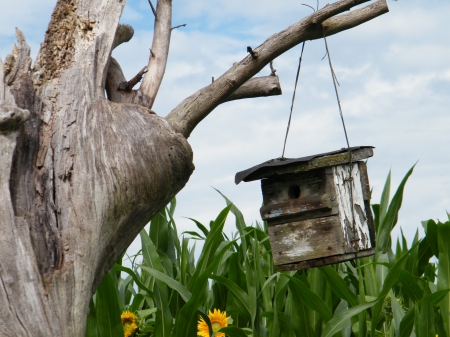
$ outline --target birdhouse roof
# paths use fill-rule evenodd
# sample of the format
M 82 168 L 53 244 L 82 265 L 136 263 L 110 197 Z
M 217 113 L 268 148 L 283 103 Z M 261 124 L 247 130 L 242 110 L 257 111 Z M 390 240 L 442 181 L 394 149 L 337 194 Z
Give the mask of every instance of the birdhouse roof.
M 242 181 L 251 181 L 265 178 L 276 175 L 309 171 L 314 169 L 344 164 L 353 161 L 353 162 L 368 158 L 373 156 L 373 146 L 356 146 L 358 147 L 343 148 L 339 150 L 325 153 L 298 158 L 278 158 L 270 160 L 243 171 L 236 173 L 235 179 L 235 183 L 238 184 Z

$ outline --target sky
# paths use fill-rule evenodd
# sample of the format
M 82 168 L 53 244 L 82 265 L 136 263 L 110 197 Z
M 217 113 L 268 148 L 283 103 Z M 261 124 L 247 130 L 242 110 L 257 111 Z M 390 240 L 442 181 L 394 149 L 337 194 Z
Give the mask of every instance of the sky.
M 327 38 L 335 72 L 340 83 L 339 92 L 351 146 L 368 145 L 375 146 L 374 155 L 368 162 L 369 177 L 372 189 L 372 202 L 378 204 L 387 174 L 392 171 L 392 195 L 406 172 L 415 164 L 415 169 L 407 184 L 397 226 L 393 233 L 395 239 L 402 230 L 410 243 L 417 229 L 422 234 L 421 221 L 432 218 L 445 221 L 450 207 L 450 36 L 447 24 L 450 2 L 442 0 L 388 0 L 390 12 L 367 23 Z M 259 209 L 262 202 L 260 183 L 256 181 L 234 185 L 235 173 L 281 155 L 301 46 L 297 46 L 276 59 L 274 63 L 284 95 L 231 102 L 218 107 L 194 130 L 189 140 L 194 152 L 195 171 L 186 186 L 177 196 L 176 221 L 179 233 L 197 228 L 187 217 L 193 218 L 207 225 L 225 206 L 224 200 L 213 188 L 220 190 L 241 210 L 248 224 L 260 221 Z M 256 47 L 271 35 L 285 28 L 312 12 L 304 3 L 315 6 L 315 1 L 283 0 L 174 0 L 173 25 L 188 24 L 173 31 L 165 77 L 153 108 L 157 114 L 165 116 L 185 98 L 211 82 L 211 77 L 217 78 L 237 61 L 245 57 L 247 46 Z M 325 55 L 324 40 L 306 42 L 289 137 L 285 156 L 295 158 L 340 149 L 346 145 L 331 77 Z M 14 26 L 23 31 L 35 57 L 44 36 L 55 0 L 0 0 L 0 57 L 4 60 L 14 41 Z M 127 78 L 133 77 L 147 62 L 152 39 L 153 16 L 147 0 L 128 0 L 120 21 L 134 26 L 135 34 L 131 41 L 118 47 L 112 54 L 121 65 Z M 236 232 L 232 217 L 224 229 L 229 233 Z M 270 75 L 270 69 L 264 68 L 259 75 Z M 139 246 L 135 241 L 132 250 Z

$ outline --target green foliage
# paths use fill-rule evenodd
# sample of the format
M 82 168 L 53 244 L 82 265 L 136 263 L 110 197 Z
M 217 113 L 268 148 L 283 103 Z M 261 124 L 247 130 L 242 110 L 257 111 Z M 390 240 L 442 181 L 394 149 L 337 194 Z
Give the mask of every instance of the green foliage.
M 450 221 L 442 223 L 431 220 L 423 223 L 425 235 L 420 241 L 417 235 L 409 247 L 402 232 L 393 252 L 391 233 L 397 222 L 406 182 L 413 171 L 411 167 L 390 201 L 391 174 L 387 178 L 380 204 L 372 205 L 377 236 L 377 247 L 375 256 L 358 259 L 356 268 L 349 263 L 321 267 L 302 272 L 277 272 L 273 264 L 266 224 L 257 223 L 253 226 L 247 226 L 239 209 L 223 196 L 227 205 L 208 227 L 193 219 L 198 231 L 186 232 L 179 238 L 173 216 L 176 204 L 175 199 L 151 221 L 149 231 L 141 231 L 142 250 L 135 256 L 129 257 L 133 268 L 124 267 L 121 259 L 105 277 L 91 301 L 86 336 L 124 336 L 119 316 L 122 310 L 129 310 L 140 315 L 142 324 L 133 336 L 157 336 L 161 337 L 196 336 L 198 319 L 202 316 L 209 328 L 210 335 L 214 336 L 208 312 L 217 309 L 224 311 L 231 317 L 229 326 L 220 330 L 230 337 L 245 337 L 340 336 L 344 337 L 401 336 L 450 336 Z M 234 215 L 237 233 L 230 240 L 223 232 L 224 224 L 230 212 Z M 196 260 L 194 240 L 204 240 L 203 247 Z

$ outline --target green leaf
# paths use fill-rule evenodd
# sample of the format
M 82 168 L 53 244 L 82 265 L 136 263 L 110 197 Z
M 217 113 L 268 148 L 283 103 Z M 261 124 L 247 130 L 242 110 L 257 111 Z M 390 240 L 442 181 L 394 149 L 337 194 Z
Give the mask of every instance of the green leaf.
M 392 310 L 393 315 L 392 326 L 394 327 L 395 335 L 398 336 L 400 327 L 400 323 L 405 315 L 405 311 L 397 300 L 394 293 L 393 293 L 391 289 L 390 293 Z
M 207 228 L 202 224 L 196 220 L 191 218 L 188 218 L 188 219 L 193 221 L 196 225 L 203 233 L 205 236 L 206 237 L 208 236 L 209 232 Z
M 413 329 L 415 314 L 415 306 L 421 304 L 421 300 L 412 306 L 406 313 L 400 323 L 399 333 L 399 337 L 410 337 L 411 333 Z M 434 293 L 430 294 L 430 302 L 432 306 L 436 306 L 440 302 L 448 295 L 450 289 L 442 289 L 444 290 L 439 290 Z
M 438 242 L 439 254 L 438 273 L 438 277 L 437 286 L 439 290 L 446 289 L 450 287 L 450 221 L 444 223 L 438 223 L 437 230 L 438 228 Z M 450 315 L 448 314 L 450 311 L 450 296 L 448 293 L 440 304 L 441 312 L 445 314 L 443 314 L 443 324 L 448 337 L 450 335 Z
M 321 314 L 325 322 L 329 321 L 334 316 L 326 303 L 313 292 L 301 281 L 289 275 L 281 273 L 282 277 L 287 277 L 294 286 L 290 285 L 290 289 L 299 291 L 303 299 L 305 305 Z
M 92 297 L 89 306 L 89 314 L 87 320 L 86 333 L 86 337 L 98 337 L 97 320 L 94 302 Z
M 380 212 L 380 205 L 378 204 L 372 204 L 371 206 L 373 214 L 374 222 L 374 226 L 376 234 L 378 231 L 380 220 L 379 222 Z
M 424 226 L 424 229 L 426 233 L 426 237 L 425 237 L 433 253 L 433 255 L 439 258 L 438 239 L 438 227 L 435 221 L 430 219 L 431 220 L 428 220 Z
M 217 253 L 212 262 L 201 274 L 196 277 L 195 281 L 190 288 L 192 295 L 190 299 L 177 314 L 175 322 L 175 327 L 173 336 L 195 336 L 197 324 L 197 310 L 203 305 L 205 297 L 205 289 L 208 283 L 209 278 L 212 273 L 218 266 L 222 260 L 222 258 L 226 251 L 232 246 L 233 242 L 229 242 L 226 246 L 222 247 L 222 250 Z M 210 235 L 218 235 L 222 232 L 216 232 L 213 226 Z
M 341 330 L 347 323 L 352 317 L 360 313 L 360 312 L 369 308 L 376 304 L 379 300 L 374 301 L 370 302 L 353 307 L 346 310 L 337 315 L 327 322 L 322 332 L 322 337 L 330 337 Z
M 165 274 L 160 272 L 155 269 L 141 265 L 140 267 L 154 277 L 159 280 L 163 282 L 168 286 L 178 292 L 183 299 L 183 300 L 187 302 L 191 297 L 191 293 L 180 283 L 171 277 L 170 277 Z
M 222 231 L 228 214 L 230 210 L 230 205 L 222 210 L 216 219 L 213 223 L 210 231 L 206 239 L 196 267 L 195 271 L 190 280 L 187 289 L 193 293 L 193 287 L 200 275 L 204 273 L 204 272 L 211 263 L 213 261 L 216 251 L 223 239 Z
M 406 253 L 398 260 L 394 264 L 390 269 L 385 279 L 381 290 L 377 297 L 380 301 L 376 303 L 376 304 L 372 310 L 372 320 L 371 335 L 374 336 L 375 330 L 383 304 L 384 300 L 386 296 L 394 285 L 398 282 L 403 265 L 409 254 L 418 244 L 416 244 Z
M 388 208 L 390 195 L 391 181 L 391 170 L 390 170 L 387 177 L 382 193 L 381 197 L 380 206 L 380 212 L 379 223 L 383 223 L 384 220 L 386 216 Z
M 415 312 L 415 307 L 417 303 L 411 307 L 406 313 L 400 323 L 399 330 L 399 337 L 410 337 L 413 329 Z
M 141 318 L 145 318 L 156 313 L 157 312 L 157 308 L 150 308 L 152 309 L 138 310 L 137 312 Z
M 249 303 L 249 298 L 248 296 L 237 284 L 230 280 L 224 277 L 216 275 L 210 275 L 210 278 L 221 284 L 222 284 L 228 288 L 235 297 L 236 303 L 238 304 L 239 310 L 243 311 L 248 319 L 252 318 L 251 317 Z
M 390 204 L 386 215 L 383 220 L 380 224 L 377 233 L 377 250 L 382 252 L 387 253 L 390 247 L 390 237 L 392 229 L 394 228 L 397 222 L 398 218 L 398 213 L 402 204 L 403 194 L 405 185 L 409 177 L 412 173 L 415 166 L 415 164 L 407 173 L 401 182 Z
M 210 337 L 213 333 L 211 322 L 209 316 L 204 313 L 200 311 L 197 311 L 198 315 L 202 318 L 207 325 L 208 327 Z
M 365 298 L 365 291 L 363 273 L 363 269 L 361 266 L 363 261 L 361 259 L 357 260 L 358 270 L 358 283 L 359 289 L 358 287 L 359 293 L 359 304 L 363 304 L 366 303 Z M 358 326 L 358 337 L 366 337 L 367 333 L 367 312 L 364 310 L 359 313 L 358 321 L 359 319 Z
M 173 323 L 173 319 L 168 304 L 169 298 L 166 284 L 158 279 L 156 279 L 156 283 L 154 287 L 153 296 L 154 302 L 158 310 L 156 314 L 154 330 L 154 337 L 166 337 L 170 336 Z M 145 263 L 150 267 L 164 274 L 164 269 L 161 261 L 162 261 L 153 242 L 147 234 L 145 230 L 142 230 L 140 234 L 141 238 L 143 255 Z
M 330 266 L 325 266 L 319 269 L 326 277 L 331 289 L 339 298 L 343 299 L 348 302 L 351 306 L 355 306 L 359 304 L 358 299 L 355 293 L 351 291 L 348 285 L 340 275 Z
M 175 196 L 171 201 L 169 205 L 168 210 L 170 215 L 173 216 L 174 213 L 176 208 L 177 203 L 176 198 Z
M 154 332 L 154 337 L 170 337 L 172 330 L 173 320 L 168 304 L 168 298 L 167 291 L 164 285 L 163 289 L 159 286 L 160 282 L 157 282 L 154 289 L 154 300 L 157 310 L 155 319 Z
M 401 270 L 399 279 L 402 284 L 403 288 L 403 292 L 411 299 L 415 302 L 419 301 L 423 296 L 423 292 L 422 288 L 418 285 L 419 279 L 414 277 L 412 274 L 407 271 L 403 270 Z
M 121 312 L 119 305 L 116 288 L 111 274 L 108 272 L 103 279 L 97 289 L 96 306 L 96 312 L 98 331 L 99 336 L 104 337 L 123 337 L 124 335 L 121 319 Z
M 133 312 L 135 311 L 139 311 L 142 307 L 144 303 L 144 296 L 141 294 L 136 294 L 134 297 L 132 302 L 129 308 L 129 310 Z
M 281 273 L 277 272 L 268 277 L 266 281 L 264 283 L 258 296 L 262 293 L 271 282 L 273 279 L 280 276 L 280 274 Z
M 305 304 L 302 297 L 300 292 L 292 285 L 288 287 L 290 290 L 287 297 L 285 307 L 286 307 L 285 311 L 287 315 L 291 317 L 296 317 L 293 321 L 293 326 L 296 336 L 308 337 L 312 337 L 316 336 L 311 326 L 310 322 L 309 317 L 312 312 Z
M 434 311 L 430 301 L 430 291 L 428 287 L 429 286 L 425 286 L 425 290 L 423 298 L 419 307 L 417 304 L 415 307 L 415 331 L 417 336 L 422 337 L 435 337 L 434 320 L 435 322 L 434 315 Z
M 153 292 L 142 283 L 139 278 L 134 272 L 134 271 L 129 268 L 118 265 L 116 263 L 113 267 L 114 270 L 121 271 L 125 272 L 130 275 L 136 284 L 140 289 L 141 290 L 145 290 L 143 291 L 147 292 L 147 295 L 153 297 Z
M 169 227 L 167 219 L 165 215 L 165 208 L 152 218 L 150 225 L 149 235 L 152 241 L 157 249 L 163 252 L 167 252 L 169 237 Z
M 421 276 L 425 272 L 428 265 L 429 261 L 433 256 L 433 250 L 431 247 L 427 236 L 425 236 L 421 241 L 419 245 L 418 252 L 418 267 L 417 265 L 418 276 Z
M 220 329 L 219 332 L 223 332 L 224 333 L 229 337 L 247 337 L 247 334 L 242 329 L 237 327 L 233 327 L 229 326 L 230 327 L 225 327 Z
M 188 234 L 195 238 L 202 239 L 200 240 L 205 240 L 206 238 L 201 236 L 201 235 L 194 231 L 185 231 L 181 233 L 182 235 L 187 234 Z
M 430 295 L 430 301 L 433 306 L 437 305 L 438 303 L 442 301 L 443 298 L 450 292 L 450 288 L 447 289 L 439 290 L 435 292 Z
M 376 266 L 372 263 L 372 259 L 368 258 L 363 258 L 362 261 L 363 261 L 362 266 L 364 273 L 365 290 L 366 294 L 367 295 L 375 297 L 378 295 L 378 284 L 376 275 L 375 270 Z

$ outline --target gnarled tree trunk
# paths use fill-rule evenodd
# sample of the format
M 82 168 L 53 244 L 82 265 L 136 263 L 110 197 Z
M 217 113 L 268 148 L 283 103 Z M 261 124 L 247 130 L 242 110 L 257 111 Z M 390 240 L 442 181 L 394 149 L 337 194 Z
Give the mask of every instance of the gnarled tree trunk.
M 327 6 L 271 37 L 211 84 L 184 100 L 165 118 L 156 115 L 151 109 L 163 77 L 170 44 L 172 0 L 159 0 L 156 11 L 154 39 L 149 65 L 130 81 L 126 81 L 118 63 L 110 55 L 114 47 L 131 38 L 133 32 L 131 26 L 118 24 L 125 2 L 121 0 L 58 0 L 36 62 L 32 69 L 29 49 L 21 32 L 17 31 L 18 44 L 0 67 L 0 333 L 4 336 L 84 336 L 89 301 L 100 280 L 153 215 L 166 205 L 186 183 L 194 169 L 192 150 L 186 140 L 197 124 L 221 103 L 235 99 L 281 94 L 278 79 L 275 74 L 261 78 L 251 78 L 277 56 L 303 41 L 321 38 L 356 26 L 388 11 L 385 0 L 379 0 L 365 7 L 339 16 L 335 16 L 369 0 L 342 0 Z M 146 73 L 138 91 L 131 89 Z

